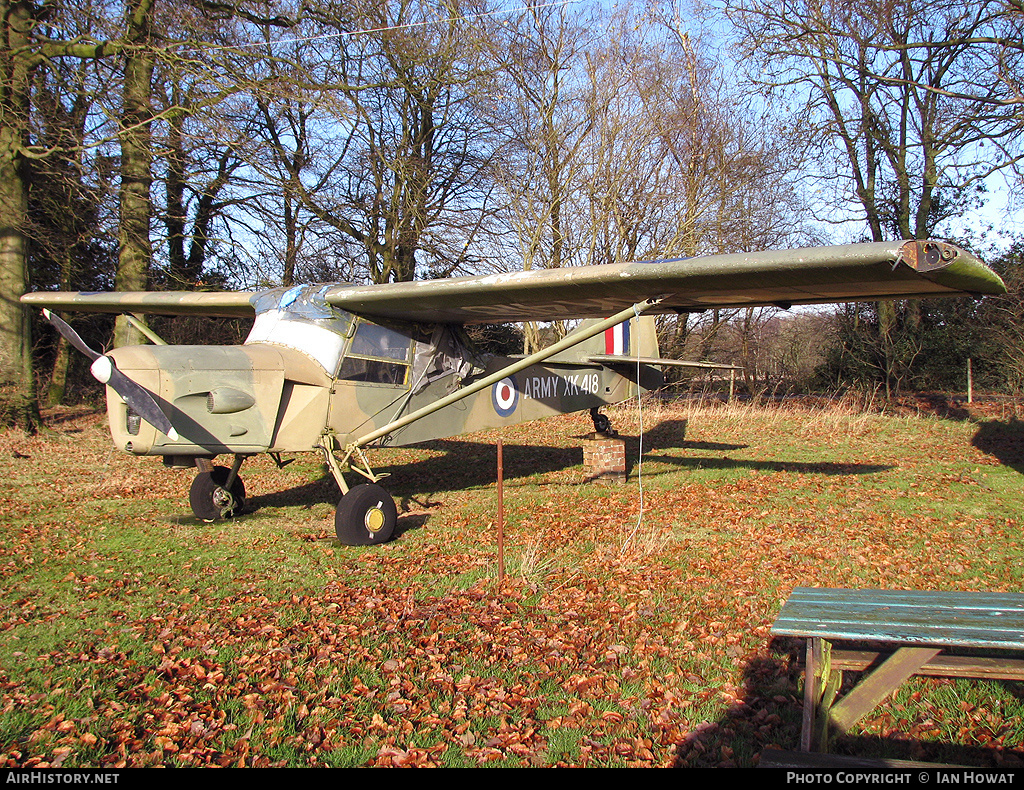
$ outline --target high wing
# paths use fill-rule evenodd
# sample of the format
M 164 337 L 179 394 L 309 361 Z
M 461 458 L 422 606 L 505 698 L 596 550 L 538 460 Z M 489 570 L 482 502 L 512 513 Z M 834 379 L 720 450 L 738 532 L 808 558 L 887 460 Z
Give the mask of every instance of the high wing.
M 661 304 L 650 312 L 695 311 L 712 308 L 778 304 L 782 306 L 896 298 L 1002 293 L 1006 290 L 1000 278 L 971 253 L 941 242 L 904 241 L 723 255 L 685 259 L 564 268 L 359 287 L 339 286 L 326 290 L 327 302 L 356 314 L 380 318 L 458 323 L 495 323 L 603 317 L 650 297 L 665 297 Z
M 721 255 L 685 259 L 624 263 L 364 286 L 330 285 L 322 290 L 328 303 L 357 315 L 406 321 L 469 324 L 605 317 L 647 298 L 663 298 L 653 312 L 685 312 L 721 307 L 812 304 L 892 298 L 995 294 L 1006 292 L 1002 280 L 975 256 L 950 244 L 930 241 L 904 241 Z M 23 302 L 53 309 L 92 312 L 247 317 L 253 315 L 252 292 L 133 292 L 91 293 L 39 292 L 22 296 Z
M 256 293 L 242 291 L 194 292 L 176 291 L 154 292 L 43 292 L 26 293 L 20 300 L 24 303 L 57 310 L 116 314 L 129 313 L 164 315 L 197 315 L 211 317 L 251 317 L 256 313 L 250 300 Z

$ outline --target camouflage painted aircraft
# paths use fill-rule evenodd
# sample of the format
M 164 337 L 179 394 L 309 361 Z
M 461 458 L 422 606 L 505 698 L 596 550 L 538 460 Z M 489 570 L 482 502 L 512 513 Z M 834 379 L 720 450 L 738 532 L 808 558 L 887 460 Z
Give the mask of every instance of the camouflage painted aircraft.
M 389 540 L 396 522 L 396 508 L 364 451 L 369 445 L 405 445 L 589 408 L 599 431 L 608 427 L 597 409 L 661 385 L 660 366 L 696 364 L 660 359 L 652 315 L 656 313 L 691 312 L 713 308 L 827 303 L 844 301 L 1003 293 L 1001 279 L 970 253 L 941 242 L 907 241 L 641 262 L 368 286 L 342 284 L 308 285 L 251 292 L 202 292 L 30 293 L 21 300 L 44 308 L 47 317 L 69 341 L 93 359 L 92 374 L 107 386 L 108 419 L 115 445 L 134 455 L 160 455 L 168 465 L 199 468 L 190 490 L 190 504 L 197 518 L 210 521 L 240 513 L 246 494 L 239 471 L 246 457 L 266 452 L 282 466 L 281 453 L 321 452 L 343 494 L 336 512 L 336 532 L 342 544 L 367 545 Z M 556 320 L 585 319 L 568 337 L 526 358 L 489 356 L 475 350 L 462 329 L 466 324 Z M 242 346 L 170 346 L 148 331 L 138 314 L 256 317 L 250 333 Z M 93 350 L 52 310 L 126 313 L 155 345 L 122 347 L 105 354 Z M 212 465 L 217 455 L 233 456 L 231 467 Z M 367 480 L 350 487 L 345 472 Z

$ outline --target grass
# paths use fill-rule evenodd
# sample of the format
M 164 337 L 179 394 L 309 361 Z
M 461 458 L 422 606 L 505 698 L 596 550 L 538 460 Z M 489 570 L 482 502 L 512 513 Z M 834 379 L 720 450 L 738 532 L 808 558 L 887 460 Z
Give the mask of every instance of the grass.
M 0 688 L 0 766 L 289 765 L 754 766 L 765 748 L 796 748 L 802 693 L 791 655 L 767 631 L 794 585 L 1020 591 L 1024 572 L 1019 515 L 1023 510 L 1024 435 L 1012 403 L 973 409 L 921 401 L 880 412 L 837 400 L 786 404 L 648 403 L 612 410 L 612 421 L 626 438 L 632 467 L 625 487 L 585 483 L 578 437 L 590 429 L 587 416 L 568 416 L 505 430 L 506 579 L 496 585 L 494 450 L 498 432 L 373 453 L 400 507 L 398 538 L 383 547 L 339 546 L 333 533 L 334 484 L 313 455 L 277 471 L 268 458 L 254 459 L 243 469 L 252 512 L 232 521 L 204 525 L 187 512 L 188 472 L 112 452 L 100 413 L 52 413 L 52 434 L 0 434 L 0 471 L 8 480 L 0 504 Z M 1019 765 L 1024 753 L 1019 685 L 921 679 L 908 684 L 836 749 L 977 765 Z

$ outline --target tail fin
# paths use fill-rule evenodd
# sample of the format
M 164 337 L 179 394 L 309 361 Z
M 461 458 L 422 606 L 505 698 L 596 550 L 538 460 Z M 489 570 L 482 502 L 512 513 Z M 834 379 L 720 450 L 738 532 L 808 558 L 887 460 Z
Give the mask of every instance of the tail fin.
M 551 361 L 573 363 L 583 362 L 591 357 L 605 355 L 610 356 L 652 358 L 656 359 L 660 356 L 655 319 L 653 316 L 638 316 L 609 329 L 551 358 Z M 599 322 L 596 320 L 584 320 L 576 331 L 581 331 Z

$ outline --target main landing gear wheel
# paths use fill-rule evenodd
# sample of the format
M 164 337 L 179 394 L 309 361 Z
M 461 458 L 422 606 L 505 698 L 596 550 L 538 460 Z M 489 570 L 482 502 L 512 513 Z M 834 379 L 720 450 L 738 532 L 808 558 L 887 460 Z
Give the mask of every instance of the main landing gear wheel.
M 384 489 L 375 484 L 365 483 L 353 487 L 341 498 L 336 511 L 336 533 L 339 540 L 343 545 L 360 546 L 380 544 L 389 540 L 392 535 L 397 519 L 397 510 L 394 501 Z
M 202 472 L 198 474 L 191 485 L 189 497 L 190 505 L 195 516 L 201 520 L 208 522 L 240 514 L 244 506 L 245 490 L 242 480 L 237 475 L 229 491 L 225 487 L 230 471 L 227 467 L 215 466 L 208 472 Z

